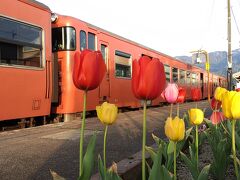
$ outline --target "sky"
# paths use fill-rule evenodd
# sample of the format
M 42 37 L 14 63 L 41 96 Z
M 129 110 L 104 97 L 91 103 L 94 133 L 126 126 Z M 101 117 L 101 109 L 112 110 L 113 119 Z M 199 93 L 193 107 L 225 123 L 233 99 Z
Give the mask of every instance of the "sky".
M 216 51 L 227 51 L 227 0 L 120 0 L 37 0 L 47 5 L 55 13 L 72 16 L 82 20 L 136 42 L 171 56 L 184 55 L 191 55 L 190 51 L 201 49 L 205 50 L 209 52 Z M 232 49 L 240 48 L 240 35 L 234 20 L 233 13 L 232 15 Z M 231 0 L 231 5 L 234 15 L 240 29 L 240 0 Z

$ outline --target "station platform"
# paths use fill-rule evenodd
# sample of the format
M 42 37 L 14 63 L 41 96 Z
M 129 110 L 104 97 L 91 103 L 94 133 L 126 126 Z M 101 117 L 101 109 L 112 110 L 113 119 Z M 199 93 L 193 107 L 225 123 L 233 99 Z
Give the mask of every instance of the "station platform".
M 50 169 L 67 179 L 72 180 L 77 179 L 79 166 L 79 140 L 81 123 L 81 119 L 76 119 L 69 122 L 59 123 L 35 127 L 4 132 L 0 133 L 0 174 L 1 180 L 10 180 L 14 179 L 23 180 L 46 180 L 51 179 Z M 107 166 L 111 165 L 113 161 L 117 162 L 130 156 L 141 150 L 142 128 L 142 110 L 136 110 L 120 113 L 119 114 L 116 123 L 108 127 L 107 144 L 107 154 Z M 164 123 L 169 114 L 170 105 L 148 108 L 147 111 L 147 145 L 151 145 L 154 143 L 151 134 L 153 133 L 158 136 L 164 138 Z M 86 119 L 84 150 L 93 132 L 97 132 L 96 159 L 95 168 L 93 174 L 97 173 L 97 155 L 102 153 L 103 147 L 103 135 L 104 127 L 96 117 L 91 117 Z M 189 109 L 195 107 L 195 102 L 188 102 L 180 105 L 180 118 Z M 209 116 L 211 111 L 207 100 L 198 102 L 198 108 L 202 109 L 206 109 L 205 113 L 205 117 Z M 174 105 L 173 111 L 176 115 L 176 105 Z

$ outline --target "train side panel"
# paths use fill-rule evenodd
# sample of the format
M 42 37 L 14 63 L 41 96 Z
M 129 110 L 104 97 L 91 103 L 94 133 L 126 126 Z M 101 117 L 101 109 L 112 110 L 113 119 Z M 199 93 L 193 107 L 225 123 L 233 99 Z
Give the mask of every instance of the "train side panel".
M 88 103 L 87 110 L 94 110 L 96 106 L 105 101 L 107 101 L 115 104 L 119 107 L 141 107 L 141 101 L 135 98 L 131 90 L 132 68 L 132 61 L 135 59 L 139 59 L 143 54 L 153 58 L 158 58 L 169 70 L 165 72 L 168 77 L 168 82 L 173 82 L 177 83 L 179 87 L 187 88 L 187 99 L 191 100 L 191 88 L 196 87 L 201 88 L 203 96 L 202 98 L 207 98 L 207 75 L 206 71 L 192 65 L 182 62 L 171 57 L 147 48 L 96 27 L 72 17 L 64 16 L 59 15 L 59 19 L 53 25 L 53 29 L 60 28 L 70 27 L 74 29 L 76 36 L 76 45 L 74 49 L 70 50 L 60 50 L 53 53 L 58 56 L 59 70 L 59 102 L 55 105 L 54 112 L 62 114 L 81 112 L 82 110 L 83 91 L 77 89 L 74 85 L 72 80 L 73 58 L 75 52 L 81 50 L 82 42 L 80 42 L 82 31 L 86 39 L 89 36 L 94 37 L 95 50 L 101 50 L 107 67 L 107 72 L 99 88 L 88 92 Z M 159 105 L 159 103 L 164 102 L 164 100 L 161 96 L 150 103 L 153 105 Z M 212 74 L 210 74 L 210 85 L 212 88 L 212 80 L 213 82 Z M 84 48 L 88 48 L 88 41 L 86 41 Z M 210 88 L 212 96 L 213 89 Z
M 12 1 L 2 1 L 0 8 L 0 52 L 0 80 L 1 84 L 0 93 L 0 107 L 1 111 L 0 116 L 0 120 L 14 119 L 38 116 L 42 116 L 50 114 L 51 100 L 51 45 L 51 15 L 50 11 L 47 7 L 37 4 L 33 6 L 26 1 L 10 0 Z

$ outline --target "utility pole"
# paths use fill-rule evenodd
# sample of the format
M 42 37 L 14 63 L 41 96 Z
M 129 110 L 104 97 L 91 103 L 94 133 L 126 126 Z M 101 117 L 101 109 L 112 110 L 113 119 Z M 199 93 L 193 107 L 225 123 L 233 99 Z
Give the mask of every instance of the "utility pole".
M 207 51 L 203 50 L 199 49 L 201 50 L 196 50 L 189 52 L 192 53 L 197 53 L 197 56 L 200 56 L 200 54 L 204 54 L 206 59 L 205 68 L 207 72 L 207 78 L 208 76 L 207 80 L 208 78 L 207 85 L 207 89 L 208 99 L 209 103 L 211 103 L 210 90 L 210 66 L 209 55 Z
M 228 57 L 227 55 L 228 59 L 228 63 L 227 78 L 228 86 L 228 90 L 232 90 L 232 57 L 231 42 L 231 14 L 230 7 L 231 9 L 230 4 L 230 0 L 228 0 L 228 26 L 227 31 L 228 29 L 227 33 L 228 31 Z

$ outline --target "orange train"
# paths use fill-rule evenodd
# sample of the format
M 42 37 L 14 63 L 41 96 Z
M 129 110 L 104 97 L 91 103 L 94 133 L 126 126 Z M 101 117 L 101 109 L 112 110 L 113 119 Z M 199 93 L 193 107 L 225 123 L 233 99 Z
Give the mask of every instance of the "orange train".
M 158 58 L 164 64 L 167 81 L 176 82 L 179 86 L 187 88 L 188 99 L 190 99 L 190 88 L 194 86 L 201 87 L 203 98 L 207 98 L 207 72 L 202 69 L 180 61 L 174 58 L 114 34 L 78 19 L 72 17 L 53 14 L 50 9 L 46 6 L 33 0 L 13 0 L 1 2 L 0 11 L 0 80 L 1 84 L 0 93 L 0 120 L 21 119 L 31 117 L 43 117 L 52 114 L 64 115 L 65 120 L 67 120 L 76 113 L 82 111 L 83 92 L 75 87 L 72 80 L 73 58 L 75 52 L 85 49 L 97 50 L 101 51 L 107 67 L 107 72 L 99 88 L 88 93 L 88 102 L 87 109 L 92 110 L 103 101 L 107 101 L 115 104 L 119 107 L 141 107 L 141 102 L 134 97 L 131 90 L 132 60 L 137 59 L 144 55 L 151 57 Z M 226 78 L 219 76 L 210 73 L 211 94 L 217 86 L 226 86 Z M 165 100 L 160 97 L 151 102 L 151 105 L 157 105 Z

